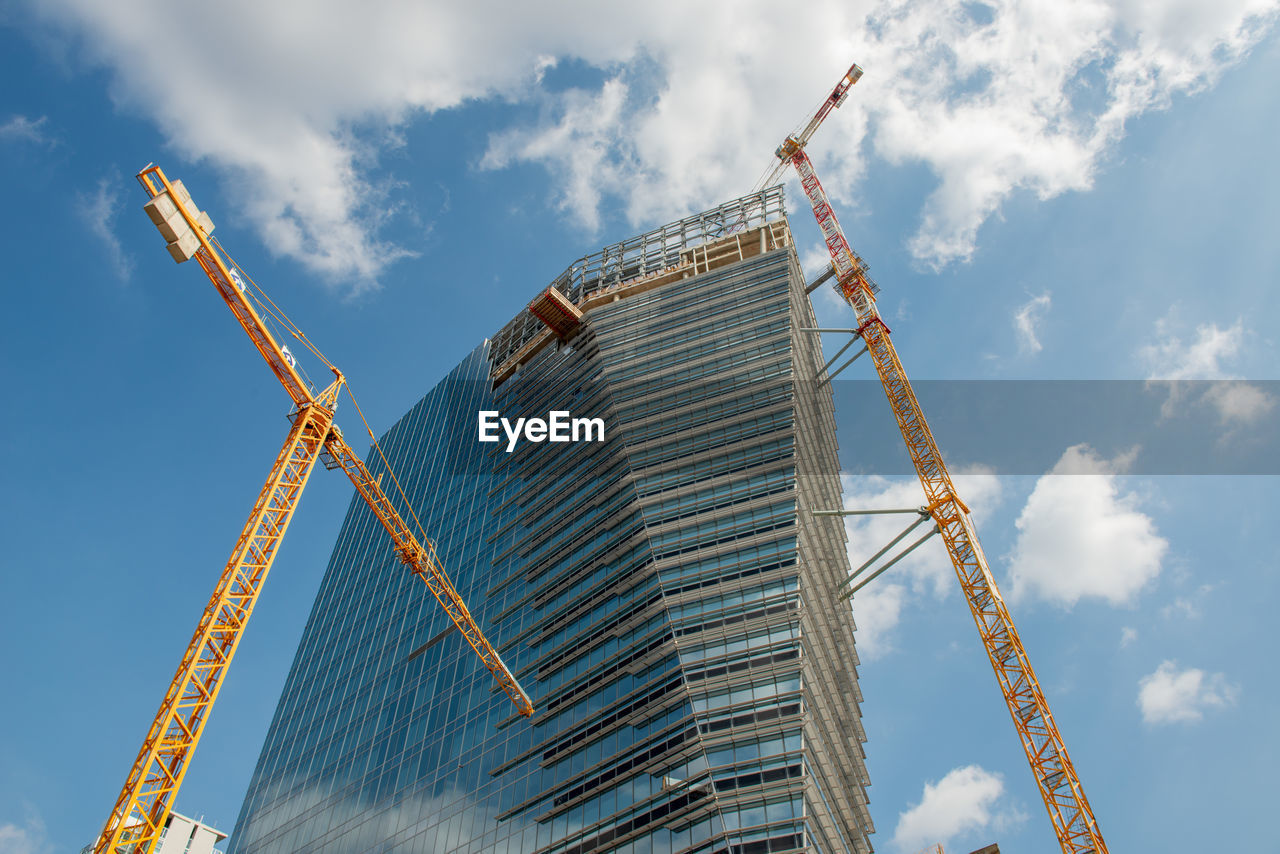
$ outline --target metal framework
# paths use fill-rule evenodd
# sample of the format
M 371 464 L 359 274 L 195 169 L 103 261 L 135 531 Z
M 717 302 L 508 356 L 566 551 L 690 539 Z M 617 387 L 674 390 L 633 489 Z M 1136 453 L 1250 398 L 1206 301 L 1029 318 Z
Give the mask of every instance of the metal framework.
M 741 231 L 785 220 L 782 188 L 770 186 L 764 189 L 725 203 L 718 207 L 609 246 L 575 261 L 550 283 L 550 287 L 560 292 L 572 304 L 579 307 L 595 296 L 632 280 L 660 274 L 697 261 L 697 249 Z M 506 362 L 546 329 L 546 324 L 527 309 L 519 314 L 493 337 L 490 355 L 495 366 Z
M 429 538 L 417 538 L 373 475 L 333 423 L 338 395 L 345 383 L 342 373 L 330 365 L 336 379 L 318 395 L 314 395 L 296 368 L 296 360 L 276 340 L 245 293 L 242 278 L 207 238 L 212 226 L 204 215 L 196 213 L 184 189 L 171 183 L 154 164 L 137 175 L 150 198 L 148 212 L 168 239 L 176 261 L 194 256 L 295 404 L 293 425 L 169 687 L 94 849 L 95 853 L 150 854 L 156 846 L 229 665 L 309 475 L 322 454 L 345 472 L 390 536 L 400 560 L 424 582 L 522 716 L 532 716 L 533 704 L 482 632 L 449 579 Z
M 858 332 L 870 354 L 926 496 L 926 510 L 935 520 L 965 595 L 1063 852 L 1067 854 L 1106 854 L 1108 850 L 1023 645 L 982 550 L 967 507 L 958 496 L 946 466 L 892 342 L 889 329 L 879 315 L 874 294 L 878 289 L 866 274 L 866 265 L 850 246 L 803 147 L 824 116 L 841 103 L 862 72 L 854 64 L 798 138 L 790 135 L 775 154 L 796 168 L 827 245 L 837 275 L 837 288 L 857 314 Z

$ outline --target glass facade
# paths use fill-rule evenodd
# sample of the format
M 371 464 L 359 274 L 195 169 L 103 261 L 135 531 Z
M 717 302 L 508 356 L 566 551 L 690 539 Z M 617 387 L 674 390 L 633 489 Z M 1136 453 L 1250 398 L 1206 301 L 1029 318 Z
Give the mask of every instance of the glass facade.
M 580 325 L 562 341 L 525 312 L 474 351 L 380 440 L 459 591 L 538 709 L 531 719 L 520 718 L 423 586 L 400 566 L 378 523 L 357 498 L 347 514 L 232 837 L 230 852 L 538 852 L 544 854 L 699 852 L 870 852 L 852 615 L 832 592 L 849 571 L 840 521 L 810 514 L 840 504 L 831 393 L 812 381 L 823 366 L 812 313 L 776 188 L 603 251 L 574 265 L 554 284 L 585 311 Z M 604 441 L 480 443 L 476 423 L 482 409 L 512 421 L 560 410 L 605 423 Z

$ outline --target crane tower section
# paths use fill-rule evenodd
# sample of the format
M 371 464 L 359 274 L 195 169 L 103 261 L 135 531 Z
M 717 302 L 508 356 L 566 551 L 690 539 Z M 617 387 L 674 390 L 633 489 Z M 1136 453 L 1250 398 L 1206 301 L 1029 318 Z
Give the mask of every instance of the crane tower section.
M 982 550 L 967 506 L 961 501 L 876 304 L 874 286 L 866 274 L 866 266 L 849 244 L 804 147 L 825 116 L 846 99 L 850 87 L 862 76 L 860 67 L 852 66 L 799 136 L 789 136 L 775 153 L 783 163 L 795 167 L 829 251 L 841 294 L 853 306 L 858 322 L 857 332 L 867 347 L 926 496 L 926 508 L 936 522 L 964 594 L 1064 854 L 1105 854 L 1108 850 L 1029 659 Z

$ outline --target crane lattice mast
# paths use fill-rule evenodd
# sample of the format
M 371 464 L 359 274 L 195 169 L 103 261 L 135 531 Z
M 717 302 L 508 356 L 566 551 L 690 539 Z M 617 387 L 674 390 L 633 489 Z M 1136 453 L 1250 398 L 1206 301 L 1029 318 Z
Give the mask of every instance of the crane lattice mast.
M 765 185 L 774 183 L 788 164 L 795 168 L 828 247 L 840 292 L 857 314 L 857 330 L 870 354 L 927 499 L 926 509 L 936 522 L 989 658 L 1064 854 L 1105 854 L 1108 850 L 1029 659 L 985 557 L 967 506 L 960 499 L 876 304 L 874 285 L 868 277 L 866 263 L 851 249 L 804 148 L 824 118 L 847 98 L 849 90 L 864 73 L 856 64 L 850 68 L 800 134 L 788 136 L 775 153 L 780 162 Z
M 150 198 L 145 209 L 168 242 L 170 253 L 179 262 L 195 258 L 293 401 L 292 426 L 174 676 L 94 849 L 95 854 L 150 854 L 155 848 L 202 732 L 276 553 L 315 463 L 324 452 L 348 477 L 389 535 L 400 560 L 424 582 L 523 717 L 533 714 L 533 704 L 483 633 L 449 579 L 429 538 L 416 536 L 362 460 L 346 442 L 333 421 L 338 395 L 346 382 L 341 372 L 331 366 L 335 380 L 316 396 L 296 368 L 296 358 L 277 341 L 247 295 L 243 278 L 233 263 L 208 239 L 214 226 L 206 214 L 197 210 L 181 181 L 172 182 L 153 164 L 137 175 Z

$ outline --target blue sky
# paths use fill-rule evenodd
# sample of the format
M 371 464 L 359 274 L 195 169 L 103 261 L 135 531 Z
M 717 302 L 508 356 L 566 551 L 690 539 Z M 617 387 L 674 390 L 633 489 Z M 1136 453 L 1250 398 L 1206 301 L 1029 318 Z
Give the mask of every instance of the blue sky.
M 58 2 L 0 7 L 0 168 L 7 309 L 1 316 L 0 367 L 6 388 L 3 595 L 0 599 L 0 853 L 76 851 L 96 833 L 286 429 L 286 400 L 195 267 L 175 267 L 145 217 L 132 176 L 152 159 L 185 182 L 235 256 L 345 372 L 379 432 L 578 255 L 751 189 L 778 143 L 856 58 L 867 74 L 809 149 L 854 246 L 871 262 L 905 367 L 916 380 L 1239 380 L 1217 387 L 1133 384 L 1161 404 L 1154 420 L 1202 419 L 1222 446 L 1273 448 L 1280 265 L 1280 108 L 1274 2 L 814 4 L 787 16 L 771 4 L 612 11 L 566 2 L 524 15 L 493 4 L 379 4 L 358 15 L 339 5 L 270 13 L 236 2 L 179 12 L 171 4 Z M 1132 850 L 1273 849 L 1269 803 L 1280 739 L 1271 723 L 1280 692 L 1270 617 L 1278 596 L 1275 459 L 1261 459 L 1257 476 L 1170 476 L 1143 466 L 1142 440 L 1153 424 L 1133 424 L 1133 433 L 1094 448 L 1087 430 L 1062 442 L 1043 471 L 984 477 L 981 460 L 953 458 L 987 549 L 1111 847 Z M 934 841 L 961 852 L 998 839 L 1004 851 L 1050 851 L 1053 837 L 940 544 L 931 544 L 856 600 L 877 849 L 909 852 Z M 230 830 L 351 490 L 344 478 L 318 471 L 301 505 L 176 805 Z M 860 475 L 846 480 L 849 505 L 916 503 L 910 479 Z M 792 182 L 787 191 L 801 256 L 811 277 L 822 262 L 818 234 Z M 851 555 L 859 563 L 896 531 L 850 525 Z M 815 302 L 824 323 L 843 324 L 849 312 L 823 291 Z

